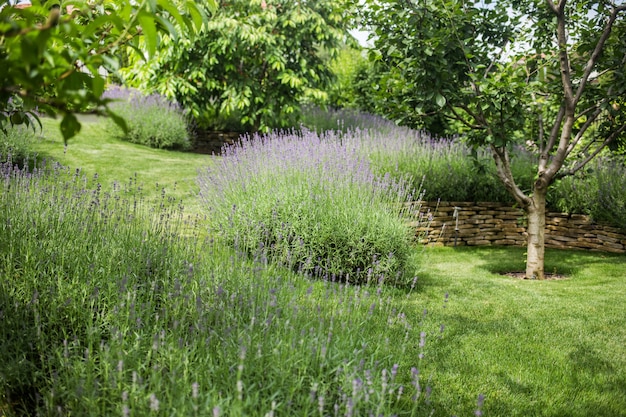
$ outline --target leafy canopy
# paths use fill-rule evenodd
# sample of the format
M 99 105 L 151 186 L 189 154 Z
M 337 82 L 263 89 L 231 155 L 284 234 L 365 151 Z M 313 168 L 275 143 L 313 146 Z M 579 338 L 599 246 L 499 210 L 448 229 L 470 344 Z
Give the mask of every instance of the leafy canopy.
M 149 63 L 135 58 L 133 68 L 126 72 L 127 82 L 144 90 L 153 90 L 175 99 L 188 109 L 201 127 L 222 130 L 233 117 L 243 130 L 262 131 L 292 125 L 299 110 L 299 101 L 305 98 L 321 101 L 326 99 L 326 89 L 333 77 L 328 64 L 347 37 L 353 0 L 319 0 L 312 2 L 297 2 L 290 0 L 230 0 L 221 3 L 217 12 L 197 37 L 164 42 L 165 47 Z
M 382 0 L 370 1 L 365 16 L 374 33 L 375 47 L 370 54 L 382 76 L 378 110 L 402 124 L 431 128 L 439 133 L 457 133 L 463 130 L 474 144 L 501 147 L 514 140 L 546 141 L 551 127 L 545 126 L 546 121 L 554 120 L 563 104 L 564 90 L 580 90 L 573 93 L 577 110 L 575 135 L 586 124 L 593 125 L 594 129 L 585 128 L 583 133 L 598 146 L 601 137 L 611 137 L 614 145 L 623 137 L 626 83 L 626 26 L 622 13 L 626 7 L 607 0 L 596 2 L 577 1 L 571 2 L 562 1 L 553 7 L 563 15 L 565 35 L 562 41 L 558 36 L 557 15 L 548 1 L 530 0 L 500 0 L 496 2 L 479 0 L 436 0 L 414 1 Z M 561 71 L 562 59 L 567 59 L 569 74 L 564 82 Z
M 53 115 L 62 114 L 61 130 L 65 141 L 79 132 L 80 124 L 73 113 L 90 109 L 107 114 L 123 126 L 123 120 L 107 107 L 108 101 L 102 98 L 108 73 L 115 73 L 120 67 L 121 58 L 128 47 L 135 51 L 143 54 L 143 50 L 138 48 L 141 41 L 149 55 L 154 55 L 164 33 L 175 39 L 198 30 L 206 20 L 205 9 L 201 9 L 192 0 L 174 3 L 167 0 L 145 0 L 138 2 L 130 0 L 94 1 L 75 0 L 70 5 L 61 9 L 55 1 L 33 0 L 32 7 L 21 9 L 8 6 L 0 10 L 0 58 L 3 63 L 0 67 L 0 126 L 3 130 L 14 124 L 32 124 L 32 116 L 36 121 L 38 112 Z M 209 10 L 215 10 L 215 1 L 209 0 L 206 4 Z

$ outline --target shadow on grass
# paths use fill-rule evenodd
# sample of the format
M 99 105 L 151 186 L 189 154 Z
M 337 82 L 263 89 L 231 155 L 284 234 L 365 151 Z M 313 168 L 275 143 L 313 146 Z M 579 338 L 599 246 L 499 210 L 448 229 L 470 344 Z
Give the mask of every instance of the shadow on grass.
M 579 250 L 567 250 L 546 248 L 545 263 L 544 269 L 546 273 L 563 275 L 568 276 L 574 275 L 582 269 L 595 264 L 607 264 L 626 265 L 626 256 L 622 255 L 602 252 L 595 252 Z M 480 258 L 483 263 L 482 269 L 494 274 L 502 274 L 510 272 L 519 272 L 525 270 L 526 260 L 526 248 L 520 247 L 488 247 L 472 248 L 464 247 L 462 248 L 456 248 L 455 251 L 467 252 L 471 252 L 473 256 Z
M 476 350 L 467 356 L 458 357 L 458 345 L 449 340 L 462 338 L 467 335 L 476 340 L 494 340 L 491 335 L 500 334 L 512 338 L 532 338 L 532 323 L 522 319 L 519 323 L 505 317 L 478 320 L 461 315 L 454 315 L 450 327 L 457 328 L 440 341 L 431 341 L 430 351 L 433 356 L 429 359 L 443 369 L 454 369 L 454 373 L 463 377 L 453 377 L 454 383 L 464 380 L 475 388 L 482 386 L 484 391 L 475 390 L 470 393 L 453 389 L 457 397 L 451 401 L 448 394 L 442 398 L 438 397 L 441 381 L 434 381 L 434 393 L 431 399 L 433 408 L 438 411 L 453 412 L 457 415 L 473 415 L 476 396 L 481 392 L 487 398 L 483 410 L 485 416 L 523 416 L 578 417 L 597 416 L 626 417 L 626 378 L 619 366 L 615 366 L 601 350 L 587 342 L 574 342 L 573 348 L 562 361 L 553 364 L 555 370 L 541 368 L 547 363 L 541 357 L 547 353 L 540 348 L 535 353 L 535 359 L 526 352 L 520 353 L 528 358 L 524 366 L 516 365 L 509 367 L 508 362 L 515 361 L 516 352 L 512 351 L 497 358 L 492 357 L 498 352 L 476 345 Z M 447 409 L 455 402 L 458 408 L 451 410 Z M 552 386 L 545 385 L 547 380 L 551 380 Z M 511 346 L 504 342 L 503 349 Z

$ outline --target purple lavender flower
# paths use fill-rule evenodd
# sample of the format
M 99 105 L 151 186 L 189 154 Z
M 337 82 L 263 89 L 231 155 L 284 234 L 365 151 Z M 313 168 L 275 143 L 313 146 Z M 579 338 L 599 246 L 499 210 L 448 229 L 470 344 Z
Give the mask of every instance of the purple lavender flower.
M 150 396 L 150 410 L 154 412 L 158 412 L 160 403 L 155 394 L 153 392 Z

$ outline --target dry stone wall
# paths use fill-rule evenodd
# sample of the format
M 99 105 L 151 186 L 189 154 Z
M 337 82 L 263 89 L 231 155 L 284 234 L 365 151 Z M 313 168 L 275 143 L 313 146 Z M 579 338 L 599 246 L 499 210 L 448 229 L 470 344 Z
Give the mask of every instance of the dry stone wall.
M 196 135 L 193 141 L 193 151 L 197 153 L 210 154 L 220 154 L 221 150 L 224 145 L 230 145 L 235 144 L 241 133 L 234 132 L 212 131 L 199 131 Z
M 421 212 L 432 220 L 429 227 L 414 223 L 422 243 L 448 246 L 511 245 L 526 246 L 526 217 L 523 210 L 498 203 L 438 202 L 421 202 Z M 588 216 L 576 214 L 553 213 L 546 213 L 546 228 L 545 241 L 547 247 L 569 249 L 582 249 L 620 253 L 626 253 L 626 231 L 607 225 L 595 223 Z

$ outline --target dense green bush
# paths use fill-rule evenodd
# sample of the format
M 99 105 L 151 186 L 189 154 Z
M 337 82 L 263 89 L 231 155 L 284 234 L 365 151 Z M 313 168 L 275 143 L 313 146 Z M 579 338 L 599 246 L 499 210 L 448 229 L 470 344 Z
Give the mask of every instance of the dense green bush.
M 427 323 L 422 314 L 414 314 L 416 303 L 404 301 L 408 291 L 394 296 L 395 290 L 379 283 L 362 287 L 329 281 L 313 281 L 268 264 L 262 254 L 252 263 L 222 245 L 220 241 L 200 238 L 202 219 L 185 217 L 177 203 L 164 196 L 153 203 L 145 200 L 136 181 L 106 187 L 76 171 L 55 165 L 27 172 L 4 163 L 0 167 L 0 348 L 0 414 L 8 417 L 30 415 L 167 416 L 174 414 L 187 416 L 274 415 L 408 415 L 428 415 L 432 408 L 424 399 L 430 389 L 418 371 L 426 338 L 442 335 L 437 323 Z M 287 188 L 297 193 L 304 183 L 294 180 Z M 255 190 L 260 199 L 272 190 Z
M 106 91 L 104 97 L 114 100 L 110 107 L 127 121 L 128 131 L 124 132 L 120 127 L 111 121 L 108 126 L 122 139 L 135 143 L 161 149 L 187 150 L 191 148 L 191 144 L 186 117 L 178 104 L 170 102 L 156 94 L 145 96 L 138 91 L 114 87 Z
M 31 152 L 31 145 L 37 136 L 33 128 L 20 125 L 7 129 L 5 133 L 0 129 L 0 162 L 4 163 L 10 158 L 13 163 L 17 163 L 19 165 L 24 165 L 26 160 L 29 159 Z
M 358 148 L 344 145 L 348 140 L 330 132 L 322 137 L 308 130 L 299 134 L 285 132 L 243 139 L 243 143 L 226 149 L 221 162 L 208 167 L 200 176 L 201 193 L 210 211 L 210 217 L 216 230 L 230 243 L 249 253 L 265 249 L 271 260 L 308 274 L 359 282 L 382 276 L 390 279 L 403 272 L 412 249 L 410 231 L 403 215 L 408 214 L 401 204 L 409 198 L 411 192 L 403 181 L 373 174 L 366 158 L 362 157 Z

